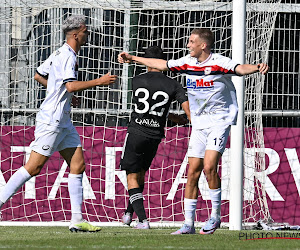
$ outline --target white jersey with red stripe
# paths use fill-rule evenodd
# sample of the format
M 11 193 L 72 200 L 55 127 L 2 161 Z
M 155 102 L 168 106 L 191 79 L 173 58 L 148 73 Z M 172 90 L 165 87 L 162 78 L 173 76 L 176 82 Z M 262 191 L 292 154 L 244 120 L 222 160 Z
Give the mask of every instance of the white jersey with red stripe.
M 48 59 L 42 64 L 37 68 L 37 73 L 44 77 L 48 77 L 47 84 L 47 94 L 45 99 L 41 106 L 36 118 L 37 121 L 48 124 L 55 127 L 60 127 L 64 128 L 73 126 L 70 118 L 71 104 L 73 93 L 69 93 L 64 85 L 68 82 L 77 80 L 78 69 L 77 58 L 76 52 L 66 43 L 56 51 L 50 55 Z
M 194 57 L 188 55 L 177 60 L 168 60 L 167 65 L 172 72 L 185 74 L 191 115 L 192 124 L 193 128 L 200 129 L 211 127 L 217 125 L 231 125 L 236 123 L 238 108 L 235 88 L 231 80 L 231 76 L 236 74 L 235 69 L 238 64 L 231 60 L 231 59 L 215 53 L 211 53 L 205 61 L 200 62 Z

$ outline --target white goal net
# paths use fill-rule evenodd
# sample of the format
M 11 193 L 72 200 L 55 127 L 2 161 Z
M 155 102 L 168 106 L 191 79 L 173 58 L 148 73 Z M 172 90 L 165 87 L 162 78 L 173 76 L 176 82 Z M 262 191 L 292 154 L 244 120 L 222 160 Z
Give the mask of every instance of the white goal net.
M 140 56 L 148 46 L 155 45 L 161 46 L 169 59 L 178 58 L 188 53 L 186 46 L 190 31 L 197 27 L 206 27 L 213 30 L 216 41 L 214 51 L 223 55 L 231 57 L 232 1 L 220 1 L 94 0 L 7 0 L 1 1 L 0 12 L 0 114 L 1 118 L 0 161 L 0 190 L 11 175 L 27 161 L 30 153 L 29 145 L 33 138 L 35 116 L 46 95 L 46 89 L 32 79 L 36 69 L 52 52 L 63 44 L 64 38 L 61 28 L 63 20 L 71 14 L 84 14 L 87 19 L 87 26 L 90 32 L 88 43 L 79 51 L 79 80 L 90 80 L 109 72 L 119 76 L 118 82 L 111 86 L 87 90 L 74 94 L 73 103 L 72 119 L 81 137 L 86 165 L 86 173 L 84 177 L 84 216 L 91 222 L 118 224 L 128 201 L 125 173 L 119 170 L 119 164 L 131 108 L 131 77 L 146 71 L 145 67 L 133 64 L 120 65 L 117 61 L 117 54 L 124 50 Z M 184 188 L 186 181 L 187 164 L 186 153 L 191 126 L 178 126 L 169 121 L 165 131 L 166 138 L 162 142 L 146 178 L 144 193 L 146 212 L 151 224 L 173 225 L 184 220 L 183 209 Z M 57 224 L 70 220 L 70 205 L 67 187 L 68 166 L 56 152 L 44 167 L 40 175 L 30 180 L 2 208 L 2 222 L 17 222 L 21 223 L 52 222 Z M 252 222 L 270 217 L 264 184 L 265 155 L 263 151 L 264 143 L 261 119 L 261 103 L 264 78 L 257 74 L 246 77 L 245 131 L 244 223 Z M 246 63 L 267 62 L 269 44 L 275 20 L 278 0 L 252 0 L 247 3 L 247 46 Z M 222 221 L 229 222 L 229 149 L 224 152 L 219 171 L 222 178 Z M 195 221 L 204 222 L 210 213 L 210 204 L 207 181 L 202 173 L 199 183 L 199 195 Z M 169 74 L 176 79 L 185 87 L 184 77 Z M 171 112 L 182 113 L 178 105 L 174 103 Z

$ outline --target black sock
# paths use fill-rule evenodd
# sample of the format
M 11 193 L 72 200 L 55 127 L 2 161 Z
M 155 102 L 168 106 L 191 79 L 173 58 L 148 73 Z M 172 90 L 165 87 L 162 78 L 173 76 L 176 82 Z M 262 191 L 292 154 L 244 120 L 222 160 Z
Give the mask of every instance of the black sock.
M 126 213 L 128 213 L 133 214 L 134 212 L 134 210 L 132 205 L 129 200 L 127 208 L 125 212 Z M 141 193 L 143 192 L 144 188 L 144 184 L 139 186 L 141 187 L 139 188 Z
M 143 200 L 143 196 L 140 188 L 134 188 L 129 190 L 128 189 L 129 194 L 130 198 L 129 196 L 130 203 L 131 203 L 134 210 L 134 211 L 138 217 L 139 218 L 139 222 L 143 222 L 146 218 L 147 219 L 144 207 Z

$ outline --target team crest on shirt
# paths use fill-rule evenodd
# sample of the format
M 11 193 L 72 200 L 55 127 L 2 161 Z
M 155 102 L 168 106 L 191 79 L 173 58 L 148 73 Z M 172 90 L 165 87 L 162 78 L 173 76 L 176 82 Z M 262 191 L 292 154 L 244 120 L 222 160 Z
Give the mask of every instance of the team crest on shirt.
M 211 67 L 206 67 L 204 71 L 205 76 L 206 75 L 209 75 L 211 73 L 212 69 Z

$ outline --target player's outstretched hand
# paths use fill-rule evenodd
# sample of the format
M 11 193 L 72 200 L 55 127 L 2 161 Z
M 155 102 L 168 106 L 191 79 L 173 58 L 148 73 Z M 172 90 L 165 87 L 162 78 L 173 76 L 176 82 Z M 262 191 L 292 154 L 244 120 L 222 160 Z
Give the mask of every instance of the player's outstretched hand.
M 115 75 L 111 75 L 111 74 L 109 71 L 108 73 L 99 78 L 99 85 L 104 86 L 111 85 L 109 84 L 115 83 L 115 82 L 117 78 L 117 76 Z
M 121 52 L 118 56 L 118 62 L 121 63 L 130 63 L 132 60 L 132 55 L 128 54 L 130 53 L 125 52 Z
M 269 66 L 268 65 L 264 63 L 261 63 L 257 65 L 260 73 L 265 74 L 267 74 L 269 70 Z

